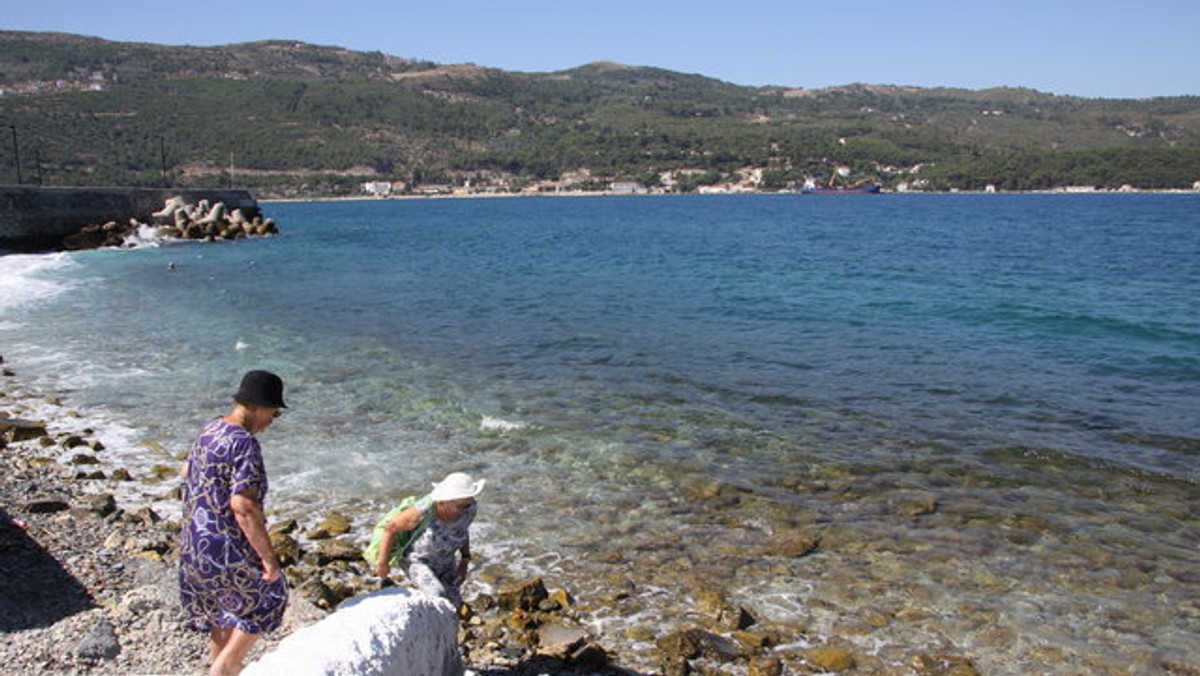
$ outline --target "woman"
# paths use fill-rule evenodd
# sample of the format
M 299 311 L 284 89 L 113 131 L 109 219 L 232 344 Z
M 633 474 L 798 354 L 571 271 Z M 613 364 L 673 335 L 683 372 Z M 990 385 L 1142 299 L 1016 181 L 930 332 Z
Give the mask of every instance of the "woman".
M 279 628 L 288 597 L 287 585 L 266 529 L 262 505 L 269 487 L 257 435 L 266 430 L 285 407 L 282 380 L 271 372 L 256 370 L 245 373 L 230 413 L 207 424 L 191 447 L 184 471 L 184 525 L 181 531 L 180 560 L 180 592 L 189 628 L 210 633 L 211 676 L 239 674 L 244 658 L 261 633 Z
M 380 579 L 388 576 L 393 565 L 401 565 L 412 583 L 423 593 L 448 599 L 457 609 L 462 603 L 460 587 L 466 578 L 471 557 L 469 528 L 477 513 L 476 497 L 482 490 L 487 480 L 475 481 L 466 473 L 451 473 L 441 482 L 433 485 L 432 492 L 411 505 L 398 507 L 383 518 L 376 527 L 372 540 L 365 553 L 367 560 L 375 565 L 374 572 Z

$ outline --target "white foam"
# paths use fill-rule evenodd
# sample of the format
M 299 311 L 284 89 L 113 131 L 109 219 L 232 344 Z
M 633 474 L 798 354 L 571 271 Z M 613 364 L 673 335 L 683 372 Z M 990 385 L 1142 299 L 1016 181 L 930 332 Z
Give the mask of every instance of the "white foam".
M 485 432 L 492 431 L 507 432 L 525 428 L 527 424 L 520 422 L 513 422 L 490 416 L 484 415 L 480 423 L 480 430 Z
M 160 236 L 157 228 L 151 225 L 145 224 L 139 224 L 138 227 L 129 232 L 123 239 L 122 247 L 127 248 L 156 248 L 164 244 L 166 240 Z
M 3 291 L 0 295 L 0 310 L 9 310 L 30 303 L 38 302 L 55 296 L 71 288 L 72 284 L 65 281 L 45 279 L 43 274 L 71 267 L 75 264 L 67 253 L 54 254 L 12 254 L 0 256 L 0 287 Z

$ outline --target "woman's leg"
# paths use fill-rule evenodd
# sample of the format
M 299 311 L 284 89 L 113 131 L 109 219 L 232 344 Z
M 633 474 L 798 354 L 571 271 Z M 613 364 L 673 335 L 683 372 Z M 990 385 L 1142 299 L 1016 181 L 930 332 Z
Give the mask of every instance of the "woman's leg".
M 223 648 L 214 660 L 210 670 L 210 676 L 237 676 L 243 668 L 243 660 L 258 638 L 259 634 L 248 634 L 239 629 L 235 628 L 230 630 L 230 633 Z
M 210 654 L 209 665 L 215 663 L 220 653 L 225 647 L 230 637 L 233 628 L 214 627 L 210 632 L 210 639 L 209 648 Z

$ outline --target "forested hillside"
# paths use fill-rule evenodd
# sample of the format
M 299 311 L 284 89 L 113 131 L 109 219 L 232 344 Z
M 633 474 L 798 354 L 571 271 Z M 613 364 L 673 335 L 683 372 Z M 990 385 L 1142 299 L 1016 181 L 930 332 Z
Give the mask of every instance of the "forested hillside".
M 123 43 L 63 34 L 0 32 L 0 128 L 12 137 L 0 140 L 0 182 L 52 185 L 162 185 L 202 187 L 233 185 L 257 190 L 265 196 L 310 196 L 355 193 L 364 181 L 402 181 L 407 189 L 436 184 L 514 191 L 534 184 L 593 190 L 619 181 L 682 191 L 738 181 L 762 190 L 791 189 L 807 181 L 826 182 L 839 170 L 848 180 L 915 189 L 1042 189 L 1072 185 L 1152 189 L 1189 188 L 1200 179 L 1200 97 L 1129 100 L 1079 99 L 1014 88 L 979 91 L 860 85 L 814 90 L 738 86 L 697 75 L 602 63 L 551 73 L 514 73 L 473 65 L 444 65 L 299 43 L 274 41 L 205 48 Z

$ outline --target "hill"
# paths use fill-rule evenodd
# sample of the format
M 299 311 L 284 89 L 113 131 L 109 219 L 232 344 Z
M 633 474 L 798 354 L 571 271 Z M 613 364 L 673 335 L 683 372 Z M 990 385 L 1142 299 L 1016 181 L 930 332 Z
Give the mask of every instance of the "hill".
M 10 127 L 12 143 L 0 143 L 0 180 L 51 185 L 111 184 L 249 188 L 264 196 L 307 196 L 356 193 L 364 181 L 398 181 L 413 189 L 435 185 L 471 185 L 478 189 L 517 190 L 533 185 L 594 190 L 619 180 L 679 190 L 740 181 L 768 191 L 829 179 L 840 169 L 854 180 L 932 189 L 1041 189 L 1069 185 L 1189 189 L 1200 177 L 1200 97 L 1112 100 L 1055 96 L 1025 89 L 928 89 L 858 84 L 819 90 L 737 86 L 705 76 L 598 62 L 553 73 L 519 73 L 472 65 L 447 65 L 296 42 L 270 41 L 212 47 L 120 43 L 76 35 L 0 31 L 0 127 Z

